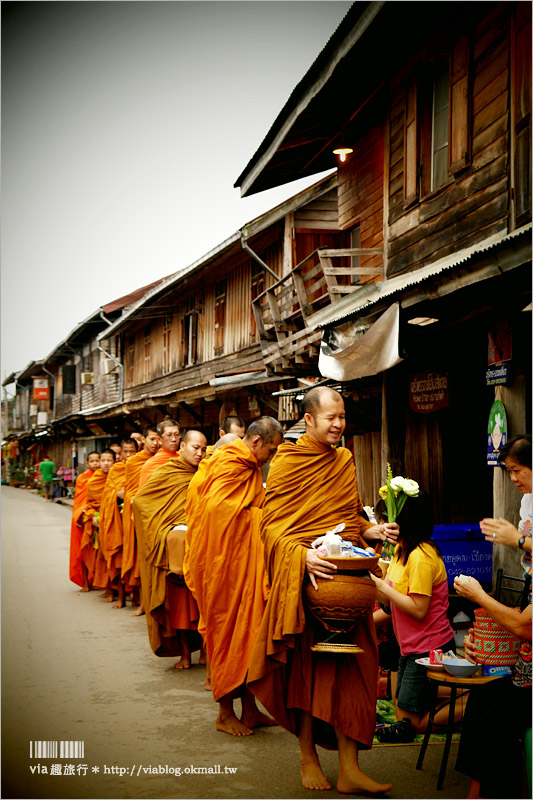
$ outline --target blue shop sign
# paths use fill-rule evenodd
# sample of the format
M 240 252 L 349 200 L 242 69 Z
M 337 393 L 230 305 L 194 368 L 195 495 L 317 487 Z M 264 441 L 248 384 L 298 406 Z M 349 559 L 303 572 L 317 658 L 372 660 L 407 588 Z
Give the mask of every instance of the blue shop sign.
M 509 374 L 509 363 L 503 363 L 501 364 L 489 366 L 486 372 L 486 386 L 505 384 L 508 382 Z

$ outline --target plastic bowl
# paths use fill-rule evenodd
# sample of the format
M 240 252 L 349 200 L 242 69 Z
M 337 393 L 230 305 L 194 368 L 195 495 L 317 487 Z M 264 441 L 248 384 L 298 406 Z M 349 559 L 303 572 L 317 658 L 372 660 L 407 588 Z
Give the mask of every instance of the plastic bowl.
M 466 659 L 456 658 L 455 659 L 443 660 L 442 664 L 448 673 L 457 677 L 470 677 L 479 669 L 479 665 L 473 664 Z

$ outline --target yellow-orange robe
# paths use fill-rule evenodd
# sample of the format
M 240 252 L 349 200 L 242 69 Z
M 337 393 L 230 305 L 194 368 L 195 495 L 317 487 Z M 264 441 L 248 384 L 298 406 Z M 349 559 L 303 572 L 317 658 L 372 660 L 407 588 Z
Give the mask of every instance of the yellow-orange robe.
M 104 473 L 99 467 L 94 473 L 87 483 L 87 493 L 85 507 L 83 516 L 84 528 L 81 543 L 81 557 L 87 569 L 89 582 L 99 587 L 102 587 L 101 578 L 101 571 L 96 572 L 96 568 L 98 549 L 98 538 L 96 530 L 93 526 L 93 518 L 95 513 L 99 512 L 100 504 L 108 473 Z M 104 583 L 104 588 L 108 584 Z
M 173 581 L 177 578 L 170 573 L 167 546 L 167 535 L 174 526 L 186 524 L 185 505 L 188 486 L 197 470 L 178 457 L 168 459 L 163 466 L 159 467 L 156 479 L 147 481 L 138 491 L 133 502 L 135 525 L 139 541 L 141 578 L 150 645 L 157 656 L 171 656 L 182 655 L 176 629 L 197 631 L 198 607 L 186 585 L 176 585 Z M 199 635 L 191 637 L 191 650 L 200 649 L 201 641 Z
M 114 464 L 109 471 L 107 479 L 102 495 L 99 519 L 99 544 L 105 559 L 110 581 L 114 582 L 120 576 L 122 562 L 123 530 L 121 509 L 117 501 L 117 493 L 124 488 L 126 461 L 122 461 Z
M 82 518 L 86 500 L 87 492 L 87 483 L 94 474 L 93 470 L 89 469 L 79 475 L 76 481 L 71 527 L 70 549 L 69 558 L 69 574 L 70 580 L 83 588 L 82 560 L 81 555 L 81 543 L 83 532 L 83 525 Z
M 150 479 L 156 470 L 167 462 L 171 458 L 176 456 L 176 454 L 161 448 L 148 462 L 144 464 L 141 470 L 139 481 L 139 490 Z
M 206 471 L 209 460 L 213 454 L 213 446 L 208 446 L 205 458 L 200 463 L 198 469 L 192 479 L 187 490 L 186 507 L 186 512 L 187 530 L 185 544 L 185 552 L 183 566 L 185 582 L 195 598 L 194 584 L 192 575 L 190 571 L 190 554 L 191 548 L 194 538 L 194 529 L 190 522 L 194 515 L 200 487 L 206 476 Z
M 126 462 L 124 492 L 124 500 L 122 516 L 123 530 L 123 543 L 121 576 L 122 582 L 129 586 L 140 586 L 140 576 L 138 550 L 135 532 L 133 516 L 132 501 L 139 487 L 139 481 L 142 468 L 149 459 L 154 456 L 143 450 L 129 457 Z
M 298 736 L 299 710 L 309 711 L 314 718 L 314 742 L 327 747 L 336 747 L 335 728 L 356 741 L 363 748 L 371 748 L 375 727 L 377 672 L 377 644 L 372 616 L 359 623 L 351 638 L 366 651 L 356 656 L 315 653 L 309 650 L 313 643 L 324 639 L 325 629 L 305 612 L 302 596 L 302 586 L 306 576 L 306 553 L 313 540 L 343 521 L 346 526 L 341 536 L 359 546 L 365 546 L 360 534 L 371 525 L 362 516 L 362 506 L 357 489 L 355 466 L 351 453 L 346 449 L 317 443 L 306 433 L 295 443 L 282 443 L 272 461 L 268 477 L 261 529 L 270 586 L 270 594 L 250 664 L 248 686 L 279 724 Z
M 238 439 L 219 449 L 206 466 L 205 480 L 200 484 L 198 498 L 188 524 L 194 528 L 194 541 L 190 551 L 189 567 L 200 612 L 199 631 L 203 636 L 212 672 L 211 677 L 213 696 L 216 701 L 242 685 L 245 679 L 254 642 L 262 617 L 268 590 L 263 560 L 263 551 L 259 530 L 262 503 L 264 495 L 261 472 L 253 454 L 242 440 Z

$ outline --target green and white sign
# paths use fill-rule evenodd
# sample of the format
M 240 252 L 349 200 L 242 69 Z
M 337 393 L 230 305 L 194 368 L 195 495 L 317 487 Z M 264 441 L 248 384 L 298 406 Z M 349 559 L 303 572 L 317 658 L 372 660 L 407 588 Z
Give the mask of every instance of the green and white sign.
M 508 436 L 507 419 L 505 408 L 500 400 L 496 400 L 492 405 L 489 416 L 488 431 L 487 462 L 489 466 L 497 466 L 499 453 L 502 447 L 506 444 Z

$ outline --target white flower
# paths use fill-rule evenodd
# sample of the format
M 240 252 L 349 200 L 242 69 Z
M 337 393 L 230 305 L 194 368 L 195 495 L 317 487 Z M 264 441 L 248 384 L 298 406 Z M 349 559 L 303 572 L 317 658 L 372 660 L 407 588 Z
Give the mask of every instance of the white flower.
M 403 483 L 403 492 L 409 496 L 414 497 L 418 496 L 419 492 L 419 486 L 417 482 L 411 479 L 405 479 Z
M 403 490 L 404 484 L 405 479 L 401 476 L 396 476 L 390 481 L 390 485 L 393 491 L 396 493 Z

